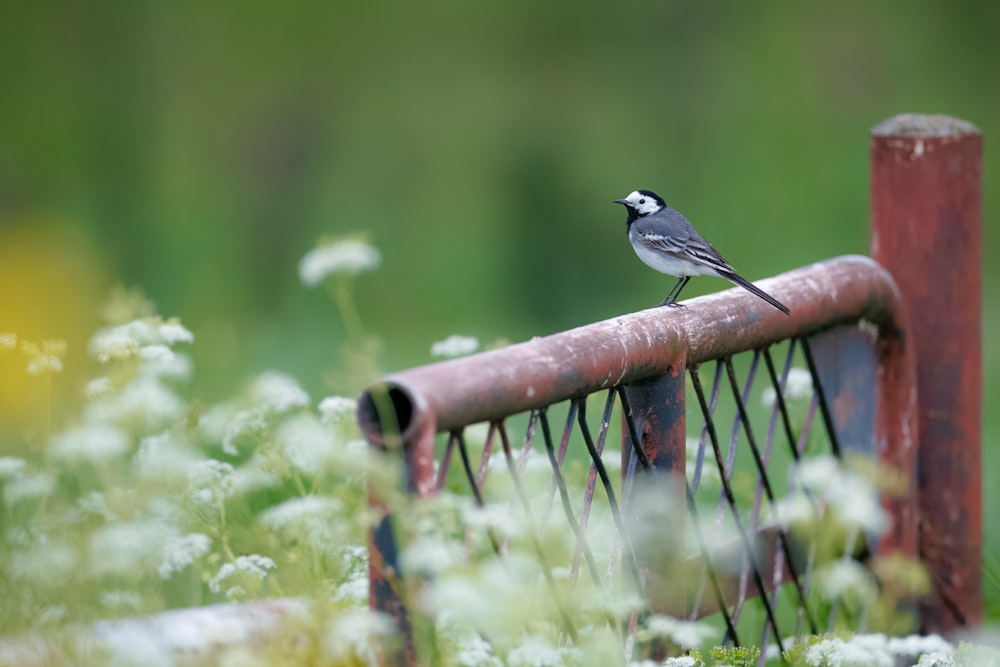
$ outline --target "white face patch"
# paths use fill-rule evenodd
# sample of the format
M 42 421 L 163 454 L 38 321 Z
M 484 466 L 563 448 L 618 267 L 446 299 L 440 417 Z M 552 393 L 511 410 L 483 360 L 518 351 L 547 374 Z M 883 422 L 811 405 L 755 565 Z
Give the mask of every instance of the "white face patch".
M 657 212 L 662 208 L 661 204 L 654 198 L 643 194 L 638 191 L 633 191 L 625 199 L 629 206 L 635 210 L 641 215 L 645 215 Z

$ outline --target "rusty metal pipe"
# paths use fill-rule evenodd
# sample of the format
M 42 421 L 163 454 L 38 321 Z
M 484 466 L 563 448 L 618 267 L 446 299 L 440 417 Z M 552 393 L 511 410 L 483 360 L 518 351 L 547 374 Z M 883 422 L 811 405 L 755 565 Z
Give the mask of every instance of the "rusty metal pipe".
M 920 444 L 919 467 L 920 556 L 930 569 L 934 583 L 934 595 L 922 608 L 922 629 L 926 632 L 941 632 L 980 623 L 982 616 L 982 564 L 983 524 L 982 485 L 982 135 L 972 124 L 952 117 L 909 114 L 893 117 L 871 130 L 871 254 L 898 279 L 901 296 L 911 315 L 909 340 L 916 355 Z
M 445 432 L 474 423 L 490 421 L 610 387 L 665 373 L 672 367 L 691 365 L 858 319 L 869 320 L 881 330 L 899 330 L 899 293 L 889 273 L 868 257 L 843 255 L 758 282 L 762 289 L 778 296 L 792 310 L 789 317 L 736 288 L 685 302 L 686 308 L 652 308 L 496 350 L 403 371 L 368 389 L 359 400 L 358 421 L 370 442 L 379 443 L 386 441 L 380 410 L 393 409 L 404 442 L 409 442 L 432 421 L 437 432 Z

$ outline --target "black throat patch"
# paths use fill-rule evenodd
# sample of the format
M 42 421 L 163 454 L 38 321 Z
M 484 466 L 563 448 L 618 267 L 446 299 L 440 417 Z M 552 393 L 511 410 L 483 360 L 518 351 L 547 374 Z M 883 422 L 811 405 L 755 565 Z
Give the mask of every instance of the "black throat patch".
M 629 206 L 625 206 L 628 215 L 626 223 L 627 228 L 638 219 L 642 217 L 637 210 Z

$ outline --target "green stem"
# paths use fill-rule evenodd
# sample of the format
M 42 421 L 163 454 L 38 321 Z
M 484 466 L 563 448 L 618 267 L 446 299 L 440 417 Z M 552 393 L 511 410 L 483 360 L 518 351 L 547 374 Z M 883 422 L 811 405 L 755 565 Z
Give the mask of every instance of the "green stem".
M 362 322 L 354 301 L 351 286 L 353 282 L 349 279 L 339 279 L 332 284 L 332 295 L 339 311 L 349 338 L 352 342 L 359 344 L 367 339 Z

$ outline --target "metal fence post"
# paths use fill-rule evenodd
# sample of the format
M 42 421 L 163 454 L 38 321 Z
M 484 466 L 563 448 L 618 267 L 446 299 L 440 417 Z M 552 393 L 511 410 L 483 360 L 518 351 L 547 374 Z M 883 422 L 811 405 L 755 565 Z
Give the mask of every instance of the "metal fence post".
M 436 422 L 433 412 L 425 410 L 419 415 L 414 415 L 410 398 L 403 392 L 394 391 L 382 384 L 370 389 L 359 403 L 358 418 L 373 452 L 385 452 L 393 449 L 402 450 L 403 476 L 401 487 L 416 497 L 423 498 L 434 494 L 434 449 Z M 381 666 L 410 667 L 418 664 L 413 628 L 423 620 L 418 613 L 405 607 L 403 591 L 406 585 L 400 562 L 400 552 L 406 545 L 398 544 L 394 530 L 392 510 L 379 496 L 377 485 L 369 481 L 368 487 L 369 509 L 379 515 L 377 521 L 369 530 L 368 538 L 369 556 L 369 608 L 393 618 L 399 634 L 399 643 L 386 645 L 377 659 Z
M 871 130 L 871 255 L 895 277 L 912 326 L 907 343 L 913 346 L 917 361 L 919 441 L 917 486 L 921 518 L 920 557 L 930 570 L 935 591 L 921 608 L 921 628 L 925 631 L 941 631 L 979 623 L 982 613 L 981 545 L 982 541 L 981 411 L 982 407 L 981 172 L 982 141 L 979 131 L 967 122 L 948 117 L 907 114 L 891 118 Z
M 675 613 L 683 614 L 688 593 L 684 586 L 686 578 L 678 577 L 679 555 L 684 551 L 679 537 L 683 535 L 682 525 L 670 525 L 668 519 L 672 517 L 684 517 L 685 497 L 684 492 L 686 460 L 685 367 L 684 360 L 680 357 L 668 373 L 622 386 L 639 443 L 657 478 L 651 478 L 643 472 L 633 445 L 627 420 L 623 414 L 622 470 L 624 483 L 629 485 L 629 471 L 636 471 L 630 483 L 641 488 L 638 498 L 633 491 L 625 511 L 633 526 L 659 526 L 658 530 L 647 533 L 641 530 L 632 536 L 638 562 L 646 581 L 646 594 L 653 609 L 676 609 Z

